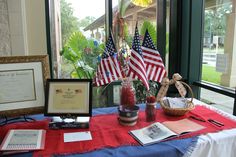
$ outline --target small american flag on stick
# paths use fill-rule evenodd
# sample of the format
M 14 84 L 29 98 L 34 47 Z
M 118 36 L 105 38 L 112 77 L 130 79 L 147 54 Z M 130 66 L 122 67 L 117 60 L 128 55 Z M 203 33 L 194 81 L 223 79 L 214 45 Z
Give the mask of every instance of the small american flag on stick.
M 148 80 L 156 81 L 157 82 L 161 82 L 163 78 L 164 77 L 166 76 L 166 72 L 165 67 L 163 63 L 162 59 L 159 53 L 155 47 L 149 33 L 148 34 L 148 30 L 146 30 L 142 45 L 142 48 L 141 46 L 143 53 L 144 61 L 146 68 L 147 76 Z
M 116 51 L 115 45 L 112 38 L 111 34 L 110 34 L 106 44 L 105 50 L 102 56 L 100 63 L 97 68 L 96 74 L 94 80 L 95 85 L 98 86 L 104 85 L 116 80 L 120 80 L 119 79 L 124 77 L 124 73 L 122 72 L 120 63 L 118 60 L 117 49 Z
M 132 45 L 130 60 L 128 65 L 129 67 L 128 74 L 127 74 L 130 78 L 137 79 L 141 80 L 143 84 L 144 84 L 147 89 L 148 90 L 149 90 L 149 86 L 146 74 L 145 64 L 144 63 L 142 51 L 140 43 L 140 39 L 137 26 L 136 25 L 134 37 Z

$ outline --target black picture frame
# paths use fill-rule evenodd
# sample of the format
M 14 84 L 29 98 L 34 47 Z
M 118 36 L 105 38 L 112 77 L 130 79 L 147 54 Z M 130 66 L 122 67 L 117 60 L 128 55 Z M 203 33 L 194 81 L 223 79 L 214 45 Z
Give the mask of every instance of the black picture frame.
M 45 111 L 44 115 L 48 116 L 75 117 L 75 116 L 82 117 L 92 116 L 92 79 L 47 79 L 46 85 L 45 104 Z

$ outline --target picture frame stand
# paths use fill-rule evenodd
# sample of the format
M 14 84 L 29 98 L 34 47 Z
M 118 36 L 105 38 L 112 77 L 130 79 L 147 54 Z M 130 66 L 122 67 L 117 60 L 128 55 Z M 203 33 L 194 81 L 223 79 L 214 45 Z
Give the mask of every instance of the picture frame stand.
M 62 116 L 58 117 L 53 117 L 51 122 L 49 124 L 49 128 L 52 129 L 64 129 L 68 128 L 85 129 L 89 128 L 89 125 L 90 117 L 84 117 L 68 116 Z
M 92 79 L 47 79 L 46 90 L 46 96 L 45 111 L 44 116 L 52 116 L 52 120 L 49 124 L 49 128 L 53 129 L 74 128 L 80 128 L 85 129 L 89 128 L 89 121 L 92 116 Z

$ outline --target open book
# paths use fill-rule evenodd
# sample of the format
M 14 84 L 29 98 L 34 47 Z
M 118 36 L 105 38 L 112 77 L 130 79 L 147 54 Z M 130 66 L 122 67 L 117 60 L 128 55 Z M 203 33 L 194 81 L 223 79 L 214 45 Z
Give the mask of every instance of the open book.
M 46 131 L 44 130 L 19 129 L 17 130 L 9 130 L 3 141 L 0 146 L 0 151 L 22 151 L 35 150 L 44 149 L 45 139 L 45 135 Z
M 173 121 L 168 121 L 161 123 L 157 122 L 150 125 L 146 127 L 139 129 L 130 131 L 130 133 L 139 143 L 143 145 L 147 145 L 159 142 L 163 140 L 164 140 L 178 136 L 188 133 L 200 130 L 205 128 L 205 127 L 194 122 L 188 119 L 181 119 L 183 120 Z

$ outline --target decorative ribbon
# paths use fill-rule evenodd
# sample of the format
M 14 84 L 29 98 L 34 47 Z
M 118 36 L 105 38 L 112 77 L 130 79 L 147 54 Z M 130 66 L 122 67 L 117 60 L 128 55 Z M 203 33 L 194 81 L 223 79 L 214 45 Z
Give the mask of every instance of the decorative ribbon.
M 166 77 L 167 78 L 163 78 L 161 82 L 161 87 L 158 93 L 157 98 L 156 97 L 157 102 L 161 102 L 160 101 L 166 94 L 169 87 L 169 82 L 170 82 L 168 78 Z
M 173 75 L 171 80 L 170 80 L 167 78 L 163 78 L 162 82 L 161 83 L 161 87 L 158 93 L 158 94 L 156 99 L 159 103 L 160 101 L 166 94 L 169 87 L 169 85 L 175 84 L 175 88 L 176 87 L 178 91 L 181 96 L 181 97 L 185 97 L 187 92 L 184 86 L 181 82 L 180 79 L 181 81 L 182 77 L 180 74 L 176 73 L 174 74 Z
M 178 91 L 181 96 L 181 97 L 185 97 L 187 93 L 187 92 L 184 86 L 181 82 L 180 79 L 181 81 L 182 77 L 180 74 L 177 73 L 173 74 L 172 79 L 171 81 L 170 79 L 170 86 L 171 84 L 175 84 L 175 85 Z

